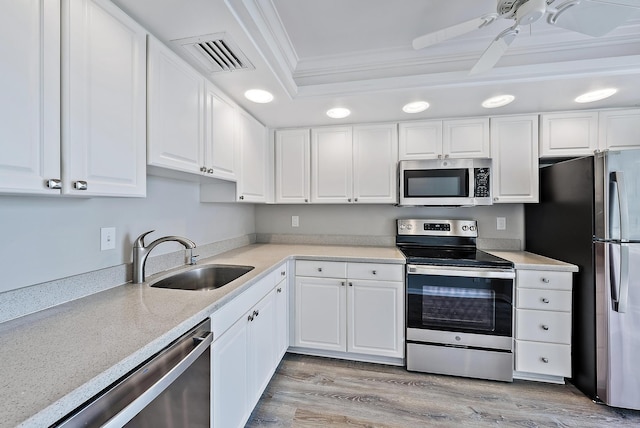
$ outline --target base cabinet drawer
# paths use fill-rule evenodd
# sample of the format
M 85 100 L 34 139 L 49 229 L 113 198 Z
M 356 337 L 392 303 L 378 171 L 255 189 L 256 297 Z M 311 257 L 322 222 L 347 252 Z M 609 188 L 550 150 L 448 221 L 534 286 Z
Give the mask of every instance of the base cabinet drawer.
M 572 308 L 572 292 L 568 291 L 537 289 L 518 288 L 517 292 L 516 303 L 518 309 L 528 309 L 554 311 L 559 311 L 570 312 Z
M 562 344 L 551 344 L 547 343 L 531 342 L 516 340 L 515 371 L 541 374 L 554 376 L 571 377 L 571 346 Z
M 404 275 L 404 265 L 396 264 L 383 264 L 361 263 L 348 263 L 347 268 L 347 277 L 350 279 L 377 280 L 388 281 L 403 281 Z
M 319 261 L 296 261 L 296 269 L 295 276 L 302 276 L 326 278 L 347 278 L 347 263 L 343 262 Z
M 517 288 L 535 288 L 572 291 L 572 273 L 563 271 L 524 270 L 517 270 L 516 275 Z
M 558 312 L 517 309 L 516 332 L 516 339 L 521 340 L 567 344 L 571 343 L 571 312 Z

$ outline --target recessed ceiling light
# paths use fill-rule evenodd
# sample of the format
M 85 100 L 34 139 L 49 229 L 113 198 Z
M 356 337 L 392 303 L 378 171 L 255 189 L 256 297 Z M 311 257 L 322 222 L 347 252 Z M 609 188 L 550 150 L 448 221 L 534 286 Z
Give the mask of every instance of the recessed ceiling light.
M 577 97 L 574 101 L 580 103 L 587 103 L 596 101 L 604 99 L 609 97 L 616 93 L 618 89 L 612 88 L 606 88 L 608 89 L 603 89 L 590 92 L 583 94 Z
M 409 114 L 418 113 L 424 111 L 429 108 L 429 103 L 425 101 L 415 101 L 417 102 L 412 102 L 407 104 L 403 106 L 402 110 L 406 113 L 411 113 Z
M 344 118 L 350 115 L 351 111 L 347 108 L 337 107 L 338 108 L 333 108 L 327 111 L 326 115 L 332 118 L 339 119 Z
M 504 94 L 506 95 L 501 95 L 490 98 L 482 102 L 482 107 L 487 108 L 495 108 L 504 106 L 512 102 L 516 98 L 512 95 Z
M 244 96 L 249 100 L 256 103 L 268 103 L 272 101 L 274 97 L 270 92 L 260 89 L 251 89 L 244 92 Z

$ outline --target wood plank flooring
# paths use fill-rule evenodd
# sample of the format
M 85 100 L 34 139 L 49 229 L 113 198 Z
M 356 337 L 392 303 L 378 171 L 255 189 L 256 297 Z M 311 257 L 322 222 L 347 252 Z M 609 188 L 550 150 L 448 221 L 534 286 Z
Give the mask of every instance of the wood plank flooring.
M 246 426 L 251 427 L 374 427 L 378 428 L 435 427 L 576 427 L 584 428 L 617 427 L 640 427 L 640 411 L 617 409 L 594 403 L 570 384 L 556 385 L 525 381 L 506 383 L 408 372 L 404 368 L 291 354 L 287 354 L 260 400 Z

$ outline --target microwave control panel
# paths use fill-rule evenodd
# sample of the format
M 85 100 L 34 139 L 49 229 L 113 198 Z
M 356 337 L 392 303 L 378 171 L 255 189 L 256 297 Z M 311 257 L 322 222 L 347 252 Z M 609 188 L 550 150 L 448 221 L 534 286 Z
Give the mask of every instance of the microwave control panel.
M 474 168 L 474 179 L 475 183 L 474 190 L 474 197 L 490 197 L 490 168 Z

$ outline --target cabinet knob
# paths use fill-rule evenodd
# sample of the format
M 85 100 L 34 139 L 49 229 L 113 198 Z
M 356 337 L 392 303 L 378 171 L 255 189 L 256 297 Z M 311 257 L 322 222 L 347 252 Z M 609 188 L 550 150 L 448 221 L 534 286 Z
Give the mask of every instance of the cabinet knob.
M 350 202 L 351 202 L 351 198 L 348 198 L 347 201 Z
M 449 157 L 449 154 L 445 154 L 444 157 L 446 159 L 450 158 Z
M 322 268 L 320 267 L 316 269 L 319 271 L 317 272 L 322 272 Z
M 207 170 L 207 173 L 212 174 L 213 174 L 214 170 L 211 168 Z
M 248 321 L 251 322 L 252 322 L 254 318 L 253 315 L 248 315 Z
M 240 196 L 239 197 L 240 200 L 244 200 L 244 196 L 242 195 Z
M 88 186 L 88 184 L 86 181 L 78 180 L 80 181 L 75 181 L 73 184 L 74 189 L 79 190 L 87 190 Z
M 373 275 L 376 275 L 377 273 L 376 269 L 375 271 L 374 269 L 372 272 Z
M 548 278 L 542 277 L 541 280 L 543 283 L 548 283 L 550 282 Z
M 354 283 L 350 282 L 347 284 L 351 287 L 354 285 L 352 284 Z
M 358 202 L 358 198 L 356 198 L 355 197 L 354 202 Z
M 549 299 L 547 298 L 541 298 L 541 301 L 546 304 L 550 303 L 549 302 Z
M 550 330 L 549 329 L 549 326 L 547 325 L 542 325 L 541 328 L 546 331 Z
M 345 286 L 345 282 L 343 281 L 341 281 L 341 286 Z
M 541 361 L 544 363 L 548 363 L 549 362 L 548 358 L 544 357 L 541 357 Z
M 440 153 L 438 156 L 438 159 L 442 159 L 442 155 Z
M 258 310 L 254 310 L 253 312 L 253 316 L 256 317 L 259 315 L 259 311 Z
M 498 197 L 494 197 L 493 200 L 495 202 L 496 202 L 500 199 Z
M 281 276 L 285 276 L 286 274 L 286 272 L 285 271 L 281 271 Z
M 277 288 L 277 293 L 281 293 L 282 292 L 282 288 Z
M 305 198 L 304 201 L 306 204 L 308 201 L 308 199 Z
M 200 169 L 201 172 L 207 172 L 207 170 L 206 166 L 202 166 Z
M 47 179 L 45 183 L 46 187 L 50 189 L 60 189 L 62 188 L 62 184 L 60 179 Z

